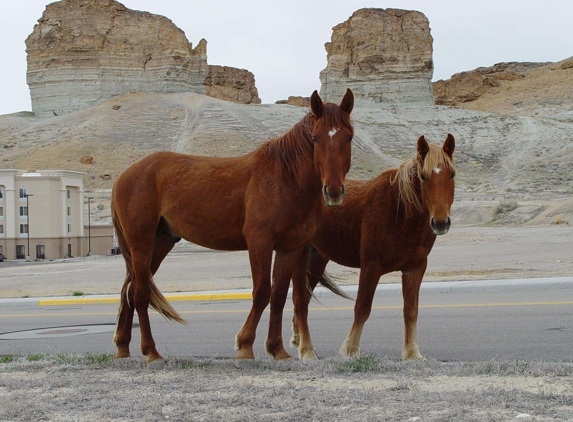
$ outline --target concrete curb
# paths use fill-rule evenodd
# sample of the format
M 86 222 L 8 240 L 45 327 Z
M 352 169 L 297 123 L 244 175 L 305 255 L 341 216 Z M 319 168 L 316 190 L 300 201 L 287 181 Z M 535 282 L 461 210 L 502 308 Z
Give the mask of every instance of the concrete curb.
M 203 294 L 195 293 L 172 295 L 166 294 L 165 297 L 169 302 L 180 301 L 204 301 L 227 300 L 252 300 L 252 293 L 234 292 L 236 293 L 225 293 Z M 86 297 L 64 298 L 42 299 L 38 300 L 38 306 L 74 305 L 79 304 L 83 305 L 88 304 L 102 304 L 119 303 L 121 298 L 117 295 L 112 296 L 102 297 Z
M 432 293 L 451 293 L 461 291 L 506 291 L 517 290 L 524 286 L 534 286 L 539 289 L 556 288 L 570 288 L 573 283 L 573 277 L 512 279 L 500 280 L 487 280 L 432 282 L 423 282 L 421 288 L 421 292 Z M 94 295 L 92 296 L 70 297 L 17 298 L 0 299 L 0 305 L 14 303 L 43 306 L 100 304 L 119 303 L 120 295 Z M 168 301 L 206 301 L 229 300 L 252 300 L 252 292 L 249 288 L 240 290 L 231 290 L 175 293 L 164 294 Z M 380 284 L 376 287 L 378 292 L 401 292 L 401 283 L 392 283 L 388 284 Z M 314 292 L 317 298 L 335 295 L 324 287 L 317 287 Z M 351 296 L 355 297 L 358 289 L 357 284 L 347 286 L 339 286 L 343 291 Z M 288 297 L 292 298 L 292 289 L 289 289 Z

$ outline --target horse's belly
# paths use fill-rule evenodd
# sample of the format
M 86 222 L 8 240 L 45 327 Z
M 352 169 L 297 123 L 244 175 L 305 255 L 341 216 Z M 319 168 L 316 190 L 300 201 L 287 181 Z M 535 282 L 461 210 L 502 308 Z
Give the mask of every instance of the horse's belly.
M 313 246 L 325 257 L 332 261 L 336 262 L 337 264 L 349 267 L 360 268 L 361 264 L 359 250 L 351 245 L 338 242 L 334 242 L 324 241 L 320 239 L 314 238 L 312 242 Z
M 190 242 L 210 249 L 223 250 L 246 250 L 247 246 L 242 232 L 241 227 L 235 227 L 227 225 L 219 224 L 213 221 L 198 221 L 193 224 L 172 224 L 173 235 L 181 237 Z

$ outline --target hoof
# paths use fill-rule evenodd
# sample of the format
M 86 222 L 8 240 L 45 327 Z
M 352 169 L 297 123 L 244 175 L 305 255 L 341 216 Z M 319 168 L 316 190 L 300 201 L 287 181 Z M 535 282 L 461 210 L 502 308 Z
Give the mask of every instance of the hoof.
M 300 352 L 299 359 L 303 361 L 307 361 L 318 360 L 318 358 L 316 354 L 314 349 L 301 353 Z
M 341 356 L 350 358 L 359 357 L 360 355 L 360 348 L 348 348 L 343 346 L 340 350 L 339 353 L 340 351 Z
M 166 363 L 164 359 L 160 358 L 161 359 L 156 359 L 152 361 L 147 363 L 147 369 L 156 370 L 160 369 L 164 369 L 166 367 Z
M 235 367 L 241 369 L 253 369 L 257 368 L 257 364 L 255 360 L 256 359 L 235 359 L 234 362 Z
M 425 360 L 425 359 L 421 354 L 418 348 L 416 347 L 417 348 L 407 349 L 403 349 L 402 354 L 402 356 L 401 356 L 403 360 Z

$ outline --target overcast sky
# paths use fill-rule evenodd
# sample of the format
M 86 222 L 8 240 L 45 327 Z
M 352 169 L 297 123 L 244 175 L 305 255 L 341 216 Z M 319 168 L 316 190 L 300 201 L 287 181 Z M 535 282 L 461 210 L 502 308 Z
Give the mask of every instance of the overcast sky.
M 208 63 L 247 69 L 254 73 L 258 90 L 263 103 L 273 103 L 290 95 L 309 96 L 313 90 L 320 89 L 319 72 L 326 67 L 326 53 L 324 43 L 330 41 L 332 27 L 347 20 L 354 11 L 364 7 L 395 8 L 421 11 L 429 20 L 433 38 L 434 80 L 446 79 L 455 73 L 505 61 L 560 61 L 573 55 L 573 0 L 396 0 L 392 1 L 340 0 L 123 0 L 125 7 L 166 16 L 182 29 L 194 47 L 202 37 L 207 40 Z M 29 90 L 26 81 L 26 65 L 25 40 L 50 1 L 42 0 L 2 1 L 0 20 L 1 63 L 0 68 L 0 114 L 31 110 Z

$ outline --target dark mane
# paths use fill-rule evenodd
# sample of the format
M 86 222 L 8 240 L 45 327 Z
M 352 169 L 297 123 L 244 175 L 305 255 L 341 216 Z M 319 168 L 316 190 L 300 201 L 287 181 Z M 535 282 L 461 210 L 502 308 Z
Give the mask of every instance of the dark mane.
M 293 176 L 299 175 L 301 169 L 312 164 L 313 154 L 312 129 L 313 115 L 309 113 L 291 129 L 284 134 L 271 139 L 265 143 L 260 148 L 260 152 L 272 160 L 279 163 L 283 174 L 289 174 Z
M 295 177 L 302 176 L 301 169 L 312 165 L 314 147 L 312 140 L 312 129 L 315 117 L 312 113 L 308 113 L 305 117 L 286 133 L 271 139 L 262 145 L 259 150 L 269 158 L 279 163 L 283 174 L 289 174 Z M 343 127 L 353 128 L 352 122 L 349 114 L 341 110 L 339 106 L 331 103 L 325 103 L 323 114 L 320 119 L 325 119 L 328 125 L 338 128 Z

